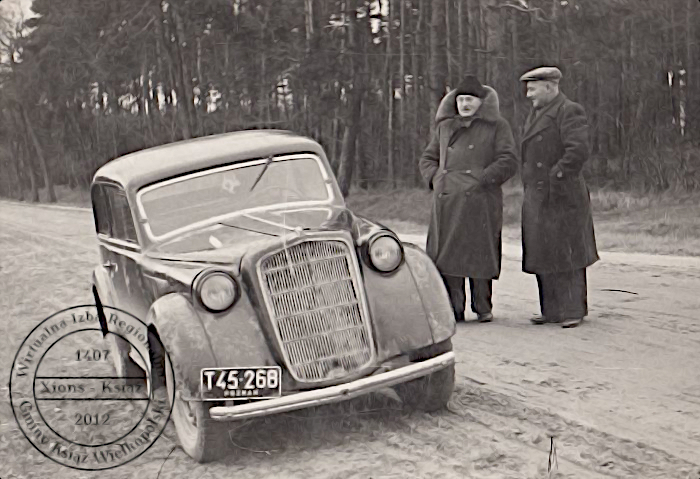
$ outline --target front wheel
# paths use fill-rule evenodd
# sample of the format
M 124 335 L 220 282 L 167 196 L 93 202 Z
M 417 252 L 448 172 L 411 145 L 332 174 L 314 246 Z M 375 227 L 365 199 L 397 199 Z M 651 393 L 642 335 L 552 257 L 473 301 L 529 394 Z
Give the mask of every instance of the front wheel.
M 175 401 L 172 405 L 172 417 L 181 446 L 186 453 L 195 460 L 200 463 L 210 462 L 221 458 L 226 455 L 230 443 L 227 424 L 212 420 L 208 414 L 212 403 L 200 401 L 185 401 L 181 399 L 180 393 L 181 389 L 177 385 L 179 381 L 177 380 L 178 370 L 172 367 L 168 356 L 166 354 L 165 365 L 166 386 L 169 400 Z
M 413 409 L 429 412 L 437 411 L 446 407 L 454 389 L 455 379 L 455 367 L 454 364 L 423 377 L 395 386 L 394 389 L 403 403 Z

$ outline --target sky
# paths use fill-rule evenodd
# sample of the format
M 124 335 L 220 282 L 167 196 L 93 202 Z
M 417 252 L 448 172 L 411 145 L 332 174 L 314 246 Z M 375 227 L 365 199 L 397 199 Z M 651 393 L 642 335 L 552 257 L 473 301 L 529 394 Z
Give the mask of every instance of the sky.
M 25 19 L 31 17 L 32 13 L 30 9 L 32 0 L 0 0 L 0 11 L 3 15 L 8 14 L 12 15 L 14 17 L 19 18 L 22 13 Z

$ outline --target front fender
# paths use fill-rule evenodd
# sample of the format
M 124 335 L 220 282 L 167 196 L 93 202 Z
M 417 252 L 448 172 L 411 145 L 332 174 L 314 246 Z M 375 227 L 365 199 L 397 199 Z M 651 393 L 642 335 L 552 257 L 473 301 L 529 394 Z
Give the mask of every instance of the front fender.
M 105 270 L 101 265 L 93 270 L 92 277 L 92 281 L 97 290 L 100 300 L 103 305 L 116 307 L 113 295 L 112 288 L 109 286 L 111 282 Z
M 147 324 L 155 326 L 161 341 L 171 360 L 177 376 L 183 386 L 191 396 L 198 394 L 200 370 L 204 367 L 217 365 L 216 359 L 213 353 L 210 340 L 197 313 L 186 296 L 176 293 L 171 293 L 160 298 L 151 307 L 147 316 Z
M 379 362 L 394 356 L 405 354 L 446 340 L 454 334 L 456 326 L 453 312 L 443 283 L 436 268 L 426 254 L 418 248 L 408 244 L 404 244 L 405 261 L 398 269 L 390 274 L 378 273 L 362 263 L 364 285 L 373 322 Z
M 456 331 L 456 322 L 448 294 L 441 276 L 436 266 L 426 253 L 421 248 L 409 243 L 403 243 L 406 263 L 410 269 L 416 289 L 431 329 L 434 342 L 438 343 L 452 337 Z
M 232 308 L 222 313 L 210 313 L 192 303 L 185 294 L 173 293 L 162 297 L 153 304 L 148 315 L 147 324 L 153 324 L 177 371 L 179 379 L 192 397 L 199 395 L 199 387 L 201 369 L 211 367 L 243 367 L 272 366 L 277 364 L 270 351 L 256 315 L 246 294 L 242 292 L 242 295 Z

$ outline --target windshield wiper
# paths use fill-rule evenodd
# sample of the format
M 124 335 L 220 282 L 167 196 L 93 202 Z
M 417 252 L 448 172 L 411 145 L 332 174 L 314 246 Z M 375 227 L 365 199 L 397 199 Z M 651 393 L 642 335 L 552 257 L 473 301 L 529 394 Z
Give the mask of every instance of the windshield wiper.
M 231 223 L 223 222 L 218 223 L 220 224 L 229 227 L 260 234 L 278 237 L 279 235 L 255 229 L 243 227 L 244 226 L 236 225 Z
M 274 157 L 271 155 L 266 159 L 266 163 L 264 165 L 263 169 L 254 182 L 249 191 L 251 193 L 267 170 L 269 166 L 273 161 Z

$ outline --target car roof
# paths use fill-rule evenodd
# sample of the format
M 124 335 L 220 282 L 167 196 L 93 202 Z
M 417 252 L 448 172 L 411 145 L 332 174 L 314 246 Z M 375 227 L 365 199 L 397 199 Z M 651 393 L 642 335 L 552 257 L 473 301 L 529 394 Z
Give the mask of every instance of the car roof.
M 145 186 L 159 181 L 210 168 L 252 159 L 291 153 L 309 152 L 318 155 L 326 162 L 325 154 L 321 146 L 313 140 L 285 130 L 247 130 L 215 135 L 175 142 L 142 150 L 113 159 L 97 170 L 92 181 L 106 181 L 118 183 L 126 190 L 132 193 Z

